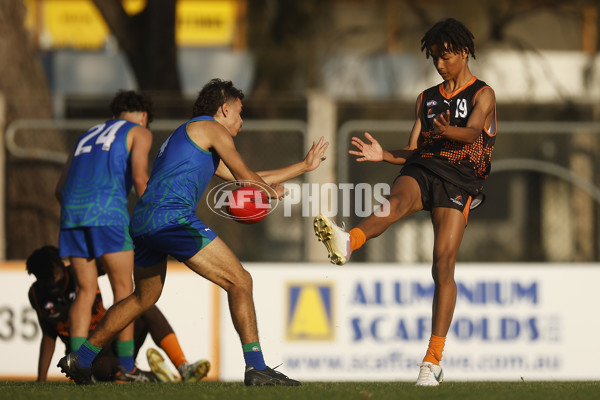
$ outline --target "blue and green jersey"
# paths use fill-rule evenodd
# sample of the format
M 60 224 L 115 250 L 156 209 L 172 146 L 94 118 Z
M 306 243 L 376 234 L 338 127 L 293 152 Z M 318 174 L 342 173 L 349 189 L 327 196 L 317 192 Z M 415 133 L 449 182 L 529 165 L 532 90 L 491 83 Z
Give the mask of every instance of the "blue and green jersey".
M 76 145 L 71 164 L 62 192 L 61 217 L 61 229 L 96 226 L 111 226 L 116 225 L 127 226 L 129 222 L 128 205 L 127 197 L 132 187 L 132 178 L 130 154 L 127 144 L 127 135 L 132 128 L 140 125 L 121 119 L 117 119 L 96 125 L 79 137 Z
M 206 116 L 200 116 L 191 119 L 176 129 L 162 145 L 155 161 L 146 191 L 135 206 L 131 221 L 130 230 L 132 236 L 137 236 L 155 231 L 170 225 L 178 225 L 182 221 L 195 219 L 197 205 L 216 170 L 220 161 L 220 157 L 215 151 L 211 152 L 197 146 L 189 136 L 187 132 L 187 124 L 197 121 L 215 120 Z

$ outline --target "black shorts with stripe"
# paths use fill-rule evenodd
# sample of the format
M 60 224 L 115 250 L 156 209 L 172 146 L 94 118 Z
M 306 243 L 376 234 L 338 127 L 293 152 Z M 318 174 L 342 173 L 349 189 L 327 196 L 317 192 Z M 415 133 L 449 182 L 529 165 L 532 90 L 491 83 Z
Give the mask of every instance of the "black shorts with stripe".
M 477 207 L 483 203 L 485 197 L 482 192 L 478 196 L 474 197 L 466 190 L 459 187 L 443 179 L 423 166 L 416 164 L 411 164 L 404 167 L 400 172 L 399 176 L 409 176 L 416 180 L 421 190 L 421 198 L 424 210 L 430 211 L 437 207 L 451 208 L 460 211 L 465 217 L 465 221 L 468 221 L 469 211 Z

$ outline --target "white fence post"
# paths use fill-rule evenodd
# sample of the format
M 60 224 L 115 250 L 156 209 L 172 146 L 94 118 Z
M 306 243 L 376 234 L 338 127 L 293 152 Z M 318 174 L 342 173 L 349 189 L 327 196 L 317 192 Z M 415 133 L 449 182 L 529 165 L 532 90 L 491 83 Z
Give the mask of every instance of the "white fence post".
M 332 97 L 321 92 L 316 91 L 308 93 L 308 123 L 306 139 L 306 150 L 311 146 L 313 141 L 317 142 L 322 135 L 325 139 L 325 141 L 329 141 L 329 147 L 326 154 L 328 159 L 315 171 L 306 175 L 306 181 L 312 188 L 312 184 L 318 184 L 319 189 L 325 183 L 337 183 L 336 164 L 336 156 L 337 109 L 335 101 Z M 314 235 L 312 226 L 314 215 L 305 221 L 307 262 L 322 262 L 327 260 L 327 253 L 323 245 L 318 242 Z M 319 210 L 327 209 L 327 203 L 330 199 L 319 196 Z

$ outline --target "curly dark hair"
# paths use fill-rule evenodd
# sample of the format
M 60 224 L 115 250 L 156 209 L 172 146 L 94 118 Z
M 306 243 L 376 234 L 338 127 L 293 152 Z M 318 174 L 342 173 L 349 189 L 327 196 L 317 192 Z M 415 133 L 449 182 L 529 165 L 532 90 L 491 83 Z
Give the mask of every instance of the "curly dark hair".
M 215 116 L 220 106 L 226 103 L 228 103 L 237 99 L 244 100 L 244 95 L 242 90 L 236 88 L 231 81 L 226 81 L 214 78 L 204 86 L 200 92 L 194 104 L 193 109 L 192 117 L 201 116 L 205 115 L 211 117 Z
M 64 268 L 64 264 L 60 256 L 57 248 L 53 246 L 44 246 L 34 251 L 28 258 L 26 262 L 26 269 L 29 274 L 33 274 L 38 279 L 43 279 L 53 277 L 53 265 L 62 265 Z
M 421 40 L 421 51 L 425 50 L 427 59 L 431 56 L 431 47 L 435 45 L 439 48 L 457 54 L 466 49 L 468 53 L 475 59 L 475 47 L 473 41 L 474 37 L 470 30 L 461 22 L 453 18 L 449 18 L 436 23 L 425 34 Z
M 123 112 L 146 112 L 148 115 L 148 124 L 153 121 L 154 114 L 153 105 L 149 96 L 130 90 L 119 90 L 110 103 L 109 108 L 113 116 L 117 117 Z

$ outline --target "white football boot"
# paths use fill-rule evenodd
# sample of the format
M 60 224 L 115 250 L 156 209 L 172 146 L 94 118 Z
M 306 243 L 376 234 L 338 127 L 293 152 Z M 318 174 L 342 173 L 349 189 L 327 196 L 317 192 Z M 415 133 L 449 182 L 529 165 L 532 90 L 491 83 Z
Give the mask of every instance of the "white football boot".
M 345 264 L 350 258 L 351 253 L 350 246 L 350 235 L 328 218 L 321 215 L 314 218 L 314 231 L 319 241 L 323 242 L 328 251 L 328 256 L 331 263 L 339 265 Z
M 415 386 L 438 386 L 443 380 L 444 375 L 442 368 L 438 365 L 434 364 L 430 362 L 424 362 L 419 364 L 420 370 L 418 378 L 416 382 Z

